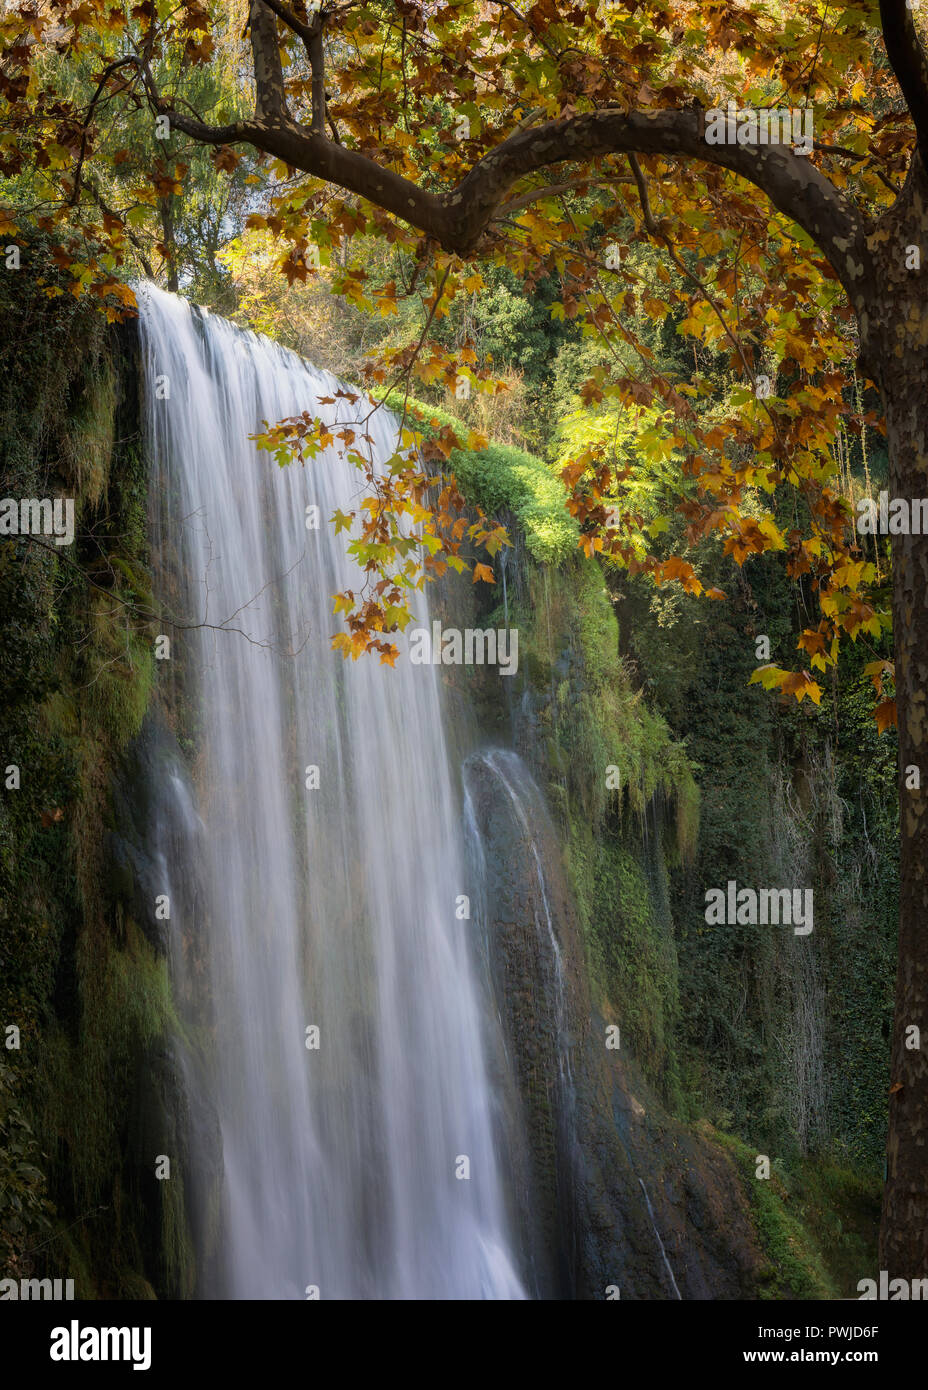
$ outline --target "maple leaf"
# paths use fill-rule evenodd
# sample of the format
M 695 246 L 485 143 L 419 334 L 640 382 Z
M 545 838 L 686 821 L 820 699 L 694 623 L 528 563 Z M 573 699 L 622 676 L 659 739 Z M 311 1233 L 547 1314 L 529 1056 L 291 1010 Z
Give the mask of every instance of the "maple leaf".
M 241 161 L 241 157 L 229 146 L 223 145 L 218 147 L 212 152 L 211 157 L 214 167 L 218 170 L 231 173 Z
M 881 696 L 883 692 L 883 682 L 886 677 L 894 677 L 895 671 L 894 663 L 888 660 L 880 659 L 865 665 L 864 673 L 870 677 L 876 693 Z
M 769 663 L 756 669 L 749 678 L 748 685 L 759 683 L 767 691 L 781 686 L 790 673 Z
M 821 631 L 805 630 L 801 634 L 797 642 L 797 648 L 804 650 L 811 655 L 825 651 L 825 636 Z
M 896 727 L 897 719 L 896 700 L 890 699 L 881 702 L 874 710 L 874 716 L 879 733 L 882 734 L 887 728 Z
M 680 557 L 672 556 L 661 564 L 656 572 L 659 582 L 676 581 L 680 582 L 686 591 L 698 596 L 702 591 L 703 587 L 696 574 L 692 565 Z
M 786 673 L 785 677 L 780 684 L 785 695 L 793 694 L 799 704 L 807 695 L 817 706 L 821 703 L 822 689 L 812 678 L 807 671 Z

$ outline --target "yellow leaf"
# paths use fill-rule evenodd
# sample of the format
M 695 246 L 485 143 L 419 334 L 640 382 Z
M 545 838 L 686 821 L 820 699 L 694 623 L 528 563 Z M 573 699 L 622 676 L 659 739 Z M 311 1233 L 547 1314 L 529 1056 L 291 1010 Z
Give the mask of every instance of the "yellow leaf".
M 754 671 L 749 679 L 748 684 L 760 683 L 766 691 L 772 689 L 783 684 L 789 674 L 788 672 L 775 666 L 771 663 L 767 663 Z

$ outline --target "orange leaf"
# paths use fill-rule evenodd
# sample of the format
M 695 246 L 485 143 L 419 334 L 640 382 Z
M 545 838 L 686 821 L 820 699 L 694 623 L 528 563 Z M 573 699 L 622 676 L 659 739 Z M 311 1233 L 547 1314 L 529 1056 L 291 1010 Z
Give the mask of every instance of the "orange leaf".
M 790 672 L 781 683 L 784 694 L 793 694 L 799 703 L 808 695 L 816 705 L 820 704 L 822 689 L 807 672 Z
M 888 728 L 897 726 L 896 700 L 884 700 L 874 711 L 874 715 L 880 735 Z
M 825 636 L 820 632 L 812 630 L 804 630 L 800 636 L 797 643 L 797 647 L 811 654 L 825 651 Z

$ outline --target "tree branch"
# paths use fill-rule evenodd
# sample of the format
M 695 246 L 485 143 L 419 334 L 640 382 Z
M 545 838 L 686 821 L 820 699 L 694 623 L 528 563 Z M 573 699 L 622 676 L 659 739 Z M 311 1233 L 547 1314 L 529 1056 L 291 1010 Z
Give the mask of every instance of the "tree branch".
M 323 42 L 323 21 L 321 17 L 308 49 L 312 78 L 311 94 L 312 100 L 312 113 L 311 128 L 315 134 L 324 135 L 326 124 L 325 61 Z
M 878 0 L 883 36 L 889 62 L 896 77 L 915 125 L 919 149 L 924 163 L 928 166 L 928 63 L 916 30 L 912 10 L 907 8 L 906 0 Z
M 513 134 L 477 163 L 444 202 L 456 231 L 456 249 L 471 251 L 493 212 L 515 180 L 534 170 L 568 160 L 576 162 L 616 152 L 686 157 L 726 168 L 758 186 L 777 208 L 809 234 L 824 253 L 856 305 L 861 298 L 869 257 L 864 239 L 863 220 L 853 201 L 836 187 L 804 157 L 785 145 L 706 144 L 702 110 L 695 108 L 628 113 L 609 109 L 556 121 Z
M 254 639 L 243 629 L 231 626 L 232 620 L 270 587 L 288 577 L 305 557 L 305 551 L 284 574 L 268 581 L 255 595 L 220 623 L 180 623 L 168 617 L 166 613 L 142 606 L 117 594 L 110 586 L 102 584 L 92 578 L 84 568 L 58 547 L 27 533 L 20 535 L 19 539 L 50 553 L 81 577 L 88 586 L 104 594 L 124 608 L 140 622 L 170 627 L 177 631 L 191 631 L 204 629 L 234 633 L 244 636 L 249 643 L 289 656 L 299 655 L 308 640 L 308 635 L 297 650 L 278 648 L 274 644 Z
M 89 130 L 94 116 L 96 106 L 113 73 L 126 66 L 134 66 L 138 71 L 138 60 L 134 54 L 111 62 L 102 72 L 82 124 L 81 142 L 73 180 L 73 191 L 69 201 L 71 206 L 75 206 L 80 195 L 82 172 L 86 156 Z
M 264 0 L 249 0 L 249 22 L 256 89 L 255 119 L 257 123 L 267 122 L 274 124 L 289 119 L 285 96 L 283 76 L 277 32 L 277 17 Z
M 96 184 L 93 180 L 88 179 L 86 186 L 91 196 L 104 214 L 113 218 L 122 226 L 126 236 L 136 251 L 145 274 L 149 280 L 154 280 L 155 276 L 142 242 L 125 222 L 124 218 L 105 202 Z
M 321 28 L 321 12 L 311 24 L 306 24 L 287 6 L 279 0 L 263 0 L 264 4 L 294 33 L 301 39 L 308 53 L 310 44 L 316 31 Z
M 326 13 L 320 9 L 311 23 L 305 23 L 286 5 L 279 0 L 262 0 L 274 14 L 301 39 L 307 54 L 311 70 L 312 117 L 311 128 L 314 134 L 324 134 L 326 123 L 326 110 L 323 36 L 326 19 Z
M 700 296 L 713 312 L 740 359 L 748 379 L 755 384 L 754 372 L 747 358 L 742 345 L 729 326 L 720 308 L 703 283 L 687 267 L 668 236 L 654 218 L 649 199 L 647 183 L 637 157 L 634 153 L 630 153 L 628 159 L 637 188 L 645 228 L 654 239 L 664 245 L 678 272 L 686 279 L 695 285 Z
M 865 156 L 841 146 L 826 144 L 814 141 L 814 149 L 820 152 L 851 160 L 858 164 L 863 163 L 866 169 L 875 164 L 875 159 L 874 155 Z M 874 167 L 874 171 L 884 184 L 894 195 L 898 196 L 900 189 L 879 167 Z
M 434 239 L 445 250 L 465 257 L 472 254 L 511 187 L 528 174 L 564 162 L 587 164 L 591 159 L 617 153 L 681 157 L 726 168 L 751 182 L 814 240 L 840 279 L 857 311 L 864 310 L 871 265 L 862 216 L 854 203 L 804 157 L 785 144 L 706 144 L 703 110 L 697 107 L 629 113 L 610 108 L 517 130 L 475 164 L 453 191 L 443 194 L 430 192 L 357 151 L 332 141 L 291 119 L 283 108 L 274 120 L 258 113 L 253 120 L 214 128 L 172 111 L 171 120 L 193 138 L 212 144 L 248 143 L 298 169 L 361 196 Z M 262 0 L 251 0 L 253 14 L 275 25 L 276 19 Z M 158 110 L 164 112 L 166 104 L 154 95 Z

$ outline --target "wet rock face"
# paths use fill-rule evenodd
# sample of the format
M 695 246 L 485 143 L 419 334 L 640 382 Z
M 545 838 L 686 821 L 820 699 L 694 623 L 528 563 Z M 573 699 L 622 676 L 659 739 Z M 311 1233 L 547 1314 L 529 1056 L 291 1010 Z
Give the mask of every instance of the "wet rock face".
M 160 954 L 168 954 L 170 945 L 170 920 L 156 918 L 156 898 L 167 891 L 169 872 L 167 864 L 153 857 L 150 849 L 153 827 L 158 814 L 157 789 L 181 762 L 175 740 L 161 720 L 150 717 L 127 753 L 123 765 L 119 770 L 113 784 L 113 827 L 107 835 L 111 866 L 108 882 L 112 899 L 138 923 L 150 945 Z
M 160 1297 L 190 1298 L 215 1257 L 222 1169 L 222 1144 L 206 1060 L 184 1026 L 177 1037 L 165 1033 L 148 1040 L 135 1060 L 137 1083 L 127 1121 L 132 1194 L 137 1204 L 140 1242 L 155 1291 Z M 111 827 L 107 835 L 108 865 L 106 876 L 112 921 L 118 934 L 135 922 L 158 957 L 167 957 L 172 968 L 180 957 L 203 972 L 205 955 L 197 864 L 202 828 L 195 812 L 178 742 L 159 711 L 151 709 L 140 732 L 124 756 L 113 780 Z M 190 813 L 175 820 L 186 829 L 157 854 L 150 852 L 169 797 Z M 155 1158 L 161 1154 L 171 1160 L 171 1181 L 157 1179 Z M 175 991 L 172 1000 L 184 1020 L 190 1001 Z M 170 900 L 169 916 L 158 916 L 155 905 L 162 894 Z M 201 1251 L 199 1270 L 192 1251 Z
M 564 866 L 559 838 L 538 790 L 520 759 L 508 751 L 490 750 L 468 758 L 463 776 L 482 856 L 486 942 L 493 989 L 516 1082 L 524 1136 L 523 1151 L 514 1155 L 518 1222 L 538 1297 L 655 1299 L 747 1297 L 763 1262 L 743 1194 L 727 1155 L 668 1116 L 645 1087 L 630 1057 L 606 1046 L 607 1024 L 591 1003 L 584 945 Z
M 578 1188 L 589 1235 L 584 1250 L 578 1296 L 600 1298 L 611 1284 L 619 1287 L 621 1298 L 737 1299 L 753 1296 L 756 1276 L 765 1262 L 758 1245 L 744 1195 L 730 1161 L 722 1151 L 666 1114 L 642 1081 L 633 1061 L 605 1048 L 606 1022 L 595 1014 L 577 1079 L 582 1113 L 579 1161 L 584 1165 Z
M 519 1222 L 540 1296 L 569 1297 L 576 1278 L 573 1177 L 573 1103 L 570 1081 L 571 1022 L 568 1007 L 569 995 L 563 976 L 563 950 L 555 925 L 563 932 L 569 921 L 566 883 L 559 865 L 560 852 L 539 798 L 521 762 L 513 755 L 499 750 L 469 758 L 465 770 L 465 782 L 483 854 L 485 930 L 493 989 L 518 1090 L 523 1134 L 527 1136 L 527 1151 L 520 1156 Z

